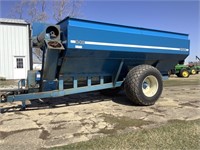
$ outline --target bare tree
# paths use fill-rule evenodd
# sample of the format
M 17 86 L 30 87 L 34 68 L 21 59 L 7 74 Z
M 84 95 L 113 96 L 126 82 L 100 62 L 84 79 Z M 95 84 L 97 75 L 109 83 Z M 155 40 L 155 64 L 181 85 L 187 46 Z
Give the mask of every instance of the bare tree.
M 23 19 L 30 23 L 38 21 L 46 21 L 48 19 L 46 3 L 48 1 L 44 0 L 28 0 L 30 1 L 25 0 L 21 0 L 15 5 L 13 7 L 9 16 L 10 18 L 14 18 Z
M 80 8 L 82 4 L 82 0 L 49 0 L 51 1 L 43 0 L 22 0 L 17 3 L 17 4 L 13 6 L 10 17 L 15 18 L 24 19 L 28 22 L 30 23 L 38 21 L 44 22 L 48 20 L 46 19 L 53 19 L 56 21 L 60 21 L 66 17 L 68 16 L 71 17 L 76 17 L 80 16 Z
M 79 9 L 80 9 L 82 2 L 81 0 L 62 0 L 58 1 L 55 1 L 54 3 L 53 12 L 53 16 L 56 21 L 60 21 L 66 17 L 68 16 L 71 17 L 76 17 L 80 15 Z
M 70 6 L 71 10 L 71 11 L 69 15 L 71 17 L 77 18 L 76 17 L 80 16 L 81 12 L 80 14 L 80 8 L 82 4 L 82 1 L 80 0 L 72 0 L 71 3 L 71 8 Z
M 48 16 L 46 10 L 47 6 L 46 8 L 47 4 L 46 6 L 46 0 L 42 0 L 40 1 L 41 3 L 41 11 L 38 18 L 39 21 L 43 21 L 48 19 Z
M 29 21 L 30 20 L 29 22 L 33 22 L 37 20 L 37 5 L 38 1 L 36 0 L 31 0 L 28 5 L 29 7 L 28 13 L 30 17 Z
M 33 23 L 31 22 L 41 21 L 45 21 L 49 18 L 48 17 L 46 10 L 46 0 L 31 0 L 27 2 L 26 5 L 26 12 L 28 12 L 28 14 L 27 18 L 25 18 L 28 22 Z
M 24 18 L 23 14 L 24 16 L 24 9 L 27 3 L 27 1 L 26 0 L 22 0 L 14 6 L 11 10 L 11 15 L 10 13 L 9 17 L 14 18 L 23 19 Z

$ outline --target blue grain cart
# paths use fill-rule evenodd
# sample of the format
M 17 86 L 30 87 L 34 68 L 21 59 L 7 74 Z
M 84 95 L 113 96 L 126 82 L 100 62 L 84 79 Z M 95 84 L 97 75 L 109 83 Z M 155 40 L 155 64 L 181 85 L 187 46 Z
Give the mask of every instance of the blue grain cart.
M 190 42 L 187 34 L 133 27 L 83 20 L 70 18 L 66 18 L 55 25 L 43 24 L 33 24 L 33 37 L 32 39 L 33 47 L 38 47 L 42 49 L 43 55 L 42 70 L 38 71 L 32 70 L 28 71 L 28 76 L 26 80 L 24 79 L 20 80 L 18 92 L 10 91 L 1 96 L 1 102 L 5 102 L 22 101 L 22 106 L 25 107 L 25 100 L 52 97 L 56 97 L 78 93 L 100 90 L 105 93 L 110 91 L 114 94 L 120 90 L 118 90 L 121 86 L 130 100 L 139 105 L 151 105 L 155 103 L 161 95 L 163 87 L 163 83 L 162 80 L 167 78 L 169 70 L 177 64 L 183 62 L 185 58 L 189 55 L 189 46 Z

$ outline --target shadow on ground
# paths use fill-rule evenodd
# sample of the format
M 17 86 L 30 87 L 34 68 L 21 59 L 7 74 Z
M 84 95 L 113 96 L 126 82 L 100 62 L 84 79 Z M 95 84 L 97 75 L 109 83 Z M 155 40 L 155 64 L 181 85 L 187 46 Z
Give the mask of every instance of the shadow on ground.
M 121 93 L 114 95 L 116 96 L 108 96 L 104 95 L 99 92 L 89 92 L 91 93 L 86 93 L 70 95 L 62 97 L 50 98 L 40 99 L 36 99 L 29 101 L 26 102 L 26 111 L 44 109 L 50 109 L 62 107 L 66 107 L 76 105 L 81 105 L 93 103 L 98 103 L 104 101 L 112 101 L 119 104 L 124 105 L 133 106 L 131 105 L 135 105 L 130 101 L 128 99 L 123 92 L 119 92 Z M 9 112 L 24 111 L 24 109 L 20 103 L 17 104 L 19 105 L 12 106 L 12 103 L 11 106 L 5 107 L 1 109 L 1 113 Z

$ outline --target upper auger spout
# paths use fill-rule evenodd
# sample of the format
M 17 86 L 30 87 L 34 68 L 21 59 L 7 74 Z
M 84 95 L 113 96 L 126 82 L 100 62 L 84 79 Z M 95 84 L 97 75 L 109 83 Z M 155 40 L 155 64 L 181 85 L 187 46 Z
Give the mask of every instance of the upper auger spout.
M 56 26 L 51 25 L 47 27 L 46 27 L 44 31 L 42 32 L 37 36 L 33 37 L 32 41 L 33 43 L 33 47 L 36 47 L 41 48 L 44 44 L 46 39 L 47 41 L 48 39 L 47 46 L 49 46 L 55 48 L 59 48 L 63 46 L 59 43 L 60 37 L 60 29 Z

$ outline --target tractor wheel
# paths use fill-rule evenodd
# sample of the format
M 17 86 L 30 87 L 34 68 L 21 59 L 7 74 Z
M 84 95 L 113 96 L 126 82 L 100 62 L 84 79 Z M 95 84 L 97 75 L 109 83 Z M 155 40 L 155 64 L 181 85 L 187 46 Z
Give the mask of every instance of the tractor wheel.
M 121 87 L 116 87 L 118 88 L 114 88 L 102 90 L 99 92 L 103 95 L 108 96 L 113 96 L 119 93 L 121 89 Z
M 177 77 L 183 77 L 179 74 L 181 73 L 176 73 Z
M 191 69 L 191 74 L 193 75 L 197 74 L 197 73 L 196 69 L 192 68 L 194 69 Z
M 182 69 L 180 72 L 179 76 L 184 78 L 188 78 L 190 74 L 188 70 L 186 69 Z
M 161 94 L 162 93 L 163 87 L 162 77 L 160 73 L 157 69 L 152 66 L 148 65 L 139 65 L 130 70 L 126 77 L 125 81 L 124 82 L 124 90 L 128 98 L 136 104 L 139 105 L 143 105 L 145 106 L 152 105 L 157 101 Z

